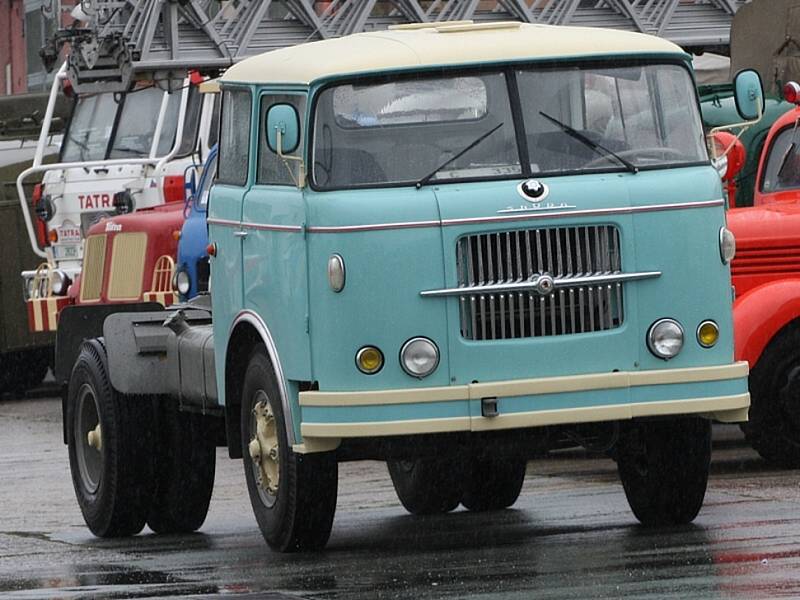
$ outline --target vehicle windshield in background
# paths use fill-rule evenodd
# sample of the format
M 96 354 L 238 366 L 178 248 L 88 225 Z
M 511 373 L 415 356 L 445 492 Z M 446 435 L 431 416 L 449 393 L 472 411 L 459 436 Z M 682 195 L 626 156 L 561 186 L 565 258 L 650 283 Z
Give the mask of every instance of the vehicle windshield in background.
M 315 186 L 322 189 L 393 184 L 410 184 L 423 180 L 442 165 L 430 180 L 517 178 L 523 173 L 506 77 L 501 71 L 468 75 L 407 80 L 375 85 L 341 85 L 325 89 L 317 100 L 312 153 L 312 175 Z M 538 176 L 568 174 L 597 170 L 630 170 L 706 163 L 708 159 L 697 103 L 685 101 L 696 96 L 688 69 L 673 63 L 622 67 L 576 66 L 554 69 L 520 69 L 515 73 L 521 102 L 524 134 L 529 160 L 529 174 Z M 465 151 L 478 138 L 480 142 Z
M 800 132 L 796 132 L 794 127 L 789 127 L 778 134 L 772 144 L 767 160 L 762 188 L 763 192 L 775 192 L 783 190 L 800 188 Z
M 100 160 L 105 159 L 116 113 L 118 108 L 118 104 L 113 93 L 102 93 L 82 96 L 78 98 L 69 124 L 68 131 L 63 140 L 61 162 L 76 162 Z
M 77 100 L 67 134 L 62 145 L 62 162 L 77 162 L 110 159 L 140 158 L 149 156 L 164 93 L 162 89 L 151 86 L 127 93 L 122 102 L 119 94 L 106 93 L 82 96 Z M 177 90 L 169 95 L 161 133 L 158 141 L 156 157 L 166 156 L 174 146 L 181 104 L 182 90 Z M 184 132 L 178 152 L 179 156 L 188 154 L 194 149 L 200 117 L 201 96 L 194 86 L 189 90 L 184 127 Z M 111 138 L 117 113 L 121 110 L 113 141 Z
M 207 206 L 210 190 L 216 175 L 218 154 L 214 154 L 212 158 L 209 161 L 202 175 L 199 186 L 197 191 L 197 195 L 199 206 L 203 208 Z
M 111 159 L 149 156 L 165 91 L 157 87 L 148 87 L 128 93 L 122 111 L 109 155 Z M 175 136 L 182 93 L 176 92 L 169 95 L 167 108 L 158 145 L 157 156 L 163 156 L 171 150 Z

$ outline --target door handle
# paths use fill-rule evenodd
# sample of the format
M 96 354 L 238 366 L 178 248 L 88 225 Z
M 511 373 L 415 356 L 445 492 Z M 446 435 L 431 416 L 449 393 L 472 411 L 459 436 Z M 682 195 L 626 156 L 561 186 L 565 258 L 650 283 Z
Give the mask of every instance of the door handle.
M 247 237 L 248 236 L 248 232 L 243 230 L 238 230 L 240 231 L 234 231 L 233 234 L 235 237 L 243 239 Z

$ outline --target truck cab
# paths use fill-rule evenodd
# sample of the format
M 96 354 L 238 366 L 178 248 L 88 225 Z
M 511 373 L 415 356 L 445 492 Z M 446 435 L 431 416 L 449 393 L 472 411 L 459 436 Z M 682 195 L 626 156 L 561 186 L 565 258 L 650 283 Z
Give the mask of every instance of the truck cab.
M 34 314 L 38 306 L 64 306 L 67 302 L 67 290 L 80 274 L 83 260 L 84 242 L 90 228 L 102 219 L 170 203 L 184 203 L 184 175 L 187 169 L 199 166 L 213 145 L 215 94 L 204 95 L 198 90 L 203 78 L 195 73 L 176 89 L 163 89 L 154 82 L 138 82 L 126 93 L 104 92 L 73 95 L 73 108 L 57 162 L 53 165 L 36 164 L 20 176 L 20 181 L 35 172 L 43 172 L 43 178 L 32 199 L 33 213 L 29 236 L 32 249 L 43 258 L 42 268 L 22 272 L 23 286 L 29 313 Z M 31 331 L 55 331 L 56 321 L 30 320 Z M 54 81 L 54 88 L 63 86 L 71 95 L 69 82 L 61 75 Z M 49 124 L 45 119 L 42 135 L 46 135 Z M 25 194 L 20 192 L 20 200 L 27 205 Z
M 106 317 L 101 338 L 84 342 L 69 381 L 65 415 L 73 478 L 85 520 L 97 536 L 137 533 L 147 520 L 155 530 L 190 530 L 202 523 L 213 478 L 194 452 L 213 459 L 203 427 L 222 429 L 230 457 L 243 459 L 247 490 L 259 528 L 271 549 L 287 552 L 322 548 L 329 538 L 337 501 L 339 461 L 385 459 L 400 503 L 413 514 L 498 510 L 514 505 L 521 491 L 528 457 L 553 449 L 584 445 L 613 455 L 634 517 L 647 526 L 691 522 L 702 507 L 710 463 L 711 421 L 744 422 L 749 406 L 746 363 L 734 363 L 729 264 L 733 251 L 719 175 L 708 156 L 689 56 L 670 42 L 636 33 L 503 22 L 408 25 L 278 50 L 237 63 L 220 78 L 222 103 L 217 174 L 208 203 L 212 304 Z M 758 77 L 750 73 L 737 89 L 741 110 L 749 115 L 764 98 Z M 122 431 L 153 431 L 155 444 L 119 435 Z M 128 467 L 155 464 L 155 478 Z M 168 434 L 160 434 L 163 410 L 171 414 Z M 125 463 L 98 461 L 98 455 L 129 457 Z M 204 473 L 189 483 L 186 464 Z
M 736 296 L 734 307 L 737 358 L 747 361 L 751 367 L 750 386 L 752 401 L 749 422 L 744 428 L 748 438 L 761 455 L 776 464 L 795 469 L 800 463 L 800 403 L 796 402 L 800 362 L 800 278 L 797 271 L 800 243 L 800 138 L 797 127 L 800 116 L 798 84 L 790 82 L 785 87 L 785 100 L 795 107 L 776 120 L 767 134 L 762 153 L 757 158 L 758 167 L 755 186 L 753 207 L 729 210 L 728 224 L 736 236 L 737 252 L 731 267 Z

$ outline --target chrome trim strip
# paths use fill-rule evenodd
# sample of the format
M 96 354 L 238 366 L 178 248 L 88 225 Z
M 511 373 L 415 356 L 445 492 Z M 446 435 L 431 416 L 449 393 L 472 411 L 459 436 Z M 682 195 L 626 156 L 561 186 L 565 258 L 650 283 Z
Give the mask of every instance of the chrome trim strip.
M 306 228 L 309 233 L 338 233 L 368 231 L 415 228 L 436 227 L 441 225 L 443 221 L 435 220 L 428 221 L 404 222 L 359 225 L 337 226 L 313 226 Z
M 243 222 L 217 218 L 208 218 L 206 223 L 211 224 L 232 227 L 239 227 L 243 229 L 248 229 L 272 231 L 287 232 L 302 232 L 304 227 L 297 225 L 260 224 L 259 223 Z
M 415 228 L 490 223 L 524 221 L 563 217 L 583 216 L 618 215 L 713 207 L 725 205 L 723 198 L 709 201 L 695 202 L 688 202 L 642 206 L 561 211 L 506 216 L 486 217 L 478 217 L 410 222 L 384 223 L 357 225 L 331 226 L 313 226 L 307 227 L 306 232 L 323 234 Z
M 276 346 L 268 327 L 258 314 L 253 311 L 245 309 L 239 312 L 232 322 L 228 334 L 228 340 L 230 340 L 232 332 L 239 323 L 246 322 L 254 327 L 265 344 L 270 361 L 276 374 L 280 392 L 289 445 L 292 446 L 298 442 L 295 435 L 292 412 L 289 403 L 287 387 Z M 227 365 L 229 344 L 226 348 L 225 360 Z M 227 396 L 224 404 L 228 404 Z
M 586 286 L 603 285 L 621 282 L 635 281 L 660 277 L 662 273 L 658 271 L 651 271 L 647 272 L 622 273 L 606 275 L 594 275 L 570 277 L 552 277 L 546 274 L 536 276 L 529 281 L 450 288 L 423 291 L 419 294 L 424 297 L 438 297 L 482 295 L 509 292 L 533 292 L 543 295 L 550 295 L 553 290 Z M 547 285 L 552 282 L 552 289 Z
M 303 227 L 296 225 L 259 224 L 246 222 L 242 222 L 242 227 L 247 229 L 271 231 L 284 232 L 294 232 L 298 233 L 303 231 Z

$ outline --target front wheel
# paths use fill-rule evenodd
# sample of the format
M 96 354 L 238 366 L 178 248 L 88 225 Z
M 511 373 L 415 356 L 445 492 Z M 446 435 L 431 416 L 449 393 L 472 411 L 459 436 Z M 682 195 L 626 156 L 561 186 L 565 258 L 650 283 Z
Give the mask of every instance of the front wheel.
M 751 406 L 749 412 L 749 421 L 742 426 L 749 442 L 764 459 L 786 468 L 800 468 L 800 391 L 800 327 L 794 324 L 779 332 L 765 349 L 749 376 L 749 387 L 751 395 Z
M 261 532 L 271 549 L 281 552 L 316 550 L 325 547 L 330 535 L 337 501 L 338 465 L 334 453 L 296 454 L 289 445 L 283 408 L 278 383 L 263 345 L 259 345 L 251 355 L 244 377 L 241 410 L 242 447 L 245 476 L 252 507 Z
M 663 421 L 655 421 L 624 424 L 621 428 L 617 449 L 618 470 L 628 502 L 636 518 L 646 526 L 687 524 L 695 519 L 703 503 L 709 472 L 711 452 L 711 423 L 706 419 L 687 417 Z
M 150 444 L 150 435 L 152 423 L 150 399 L 121 395 L 114 390 L 109 380 L 105 348 L 98 339 L 83 343 L 70 378 L 67 403 L 68 449 L 73 483 L 78 502 L 85 521 L 90 530 L 99 537 L 118 537 L 136 534 L 143 529 L 149 509 L 152 495 Z

